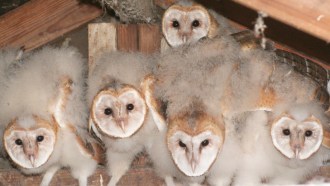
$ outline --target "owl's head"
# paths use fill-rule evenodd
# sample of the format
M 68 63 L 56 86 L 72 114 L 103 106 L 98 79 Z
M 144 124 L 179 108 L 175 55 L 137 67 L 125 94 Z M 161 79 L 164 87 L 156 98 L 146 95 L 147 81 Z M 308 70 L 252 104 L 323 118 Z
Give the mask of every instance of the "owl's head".
M 312 115 L 306 118 L 302 119 L 298 119 L 291 115 L 284 114 L 277 119 L 272 123 L 271 130 L 271 135 L 273 143 L 278 150 L 285 156 L 290 159 L 295 158 L 301 160 L 306 159 L 313 155 L 320 147 L 322 143 L 323 137 L 323 128 L 321 122 L 317 118 Z
M 36 168 L 41 166 L 47 162 L 51 155 L 55 147 L 57 130 L 56 125 L 54 125 L 50 122 L 36 116 L 27 116 L 23 117 L 20 117 L 12 121 L 5 130 L 3 138 L 4 146 L 7 153 L 13 162 L 20 167 L 25 168 Z
M 224 128 L 223 123 L 218 121 L 214 118 L 202 112 L 194 112 L 188 113 L 169 119 L 170 125 L 167 134 L 167 145 L 173 160 L 176 165 L 185 175 L 190 176 L 198 176 L 202 175 L 209 170 L 212 165 L 216 159 L 219 152 L 221 151 L 224 140 Z
M 100 132 L 105 135 L 111 137 L 120 138 L 124 138 L 129 137 L 136 133 L 142 126 L 144 122 L 147 111 L 147 107 L 142 94 L 138 90 L 131 86 L 127 85 L 120 85 L 118 86 L 104 89 L 97 94 L 94 98 L 92 105 L 91 113 L 91 117 L 95 125 Z
M 211 16 L 207 10 L 202 6 L 194 3 L 182 4 L 177 3 L 169 7 L 165 12 L 162 19 L 162 31 L 166 39 L 170 46 L 175 47 L 188 43 L 192 43 L 197 41 L 202 38 L 207 37 L 210 29 L 211 21 Z

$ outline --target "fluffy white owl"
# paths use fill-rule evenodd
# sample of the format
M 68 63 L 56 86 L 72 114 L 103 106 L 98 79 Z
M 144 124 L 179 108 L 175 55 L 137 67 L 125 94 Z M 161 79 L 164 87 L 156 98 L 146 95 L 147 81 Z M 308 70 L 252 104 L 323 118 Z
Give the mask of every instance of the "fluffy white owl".
M 13 49 L 3 49 L 0 52 L 0 97 L 3 97 L 3 94 L 5 90 L 8 86 L 10 77 L 14 76 L 16 68 L 18 68 L 20 65 L 19 59 L 16 58 L 20 56 L 16 56 L 21 52 L 19 50 Z M 1 165 L 6 166 L 8 166 L 5 156 L 5 154 L 3 146 L 3 132 L 6 126 L 1 124 L 0 127 L 0 149 Z M 1 102 L 6 100 L 0 99 L 0 103 Z
M 219 35 L 228 35 L 234 32 L 234 29 L 230 27 L 228 23 L 225 18 L 219 15 L 215 12 L 204 7 L 192 1 L 182 0 L 176 3 L 168 8 L 163 15 L 162 20 L 162 31 L 165 38 L 168 44 L 172 47 L 176 47 L 185 44 L 194 43 L 203 38 L 213 38 Z
M 88 84 L 88 94 L 90 109 L 90 127 L 104 143 L 107 149 L 106 154 L 109 174 L 112 176 L 109 185 L 115 185 L 130 167 L 131 163 L 138 153 L 142 152 L 145 146 L 148 142 L 148 136 L 152 134 L 155 127 L 151 116 L 148 111 L 144 96 L 144 80 L 151 71 L 152 64 L 150 58 L 138 53 L 126 53 L 114 52 L 103 54 L 96 62 L 95 67 L 90 74 Z
M 48 185 L 56 171 L 61 168 L 66 167 L 70 168 L 73 177 L 79 180 L 79 185 L 87 185 L 87 179 L 94 171 L 97 165 L 97 160 L 99 157 L 97 145 L 87 134 L 86 130 L 88 125 L 86 105 L 84 101 L 84 83 L 86 72 L 85 63 L 87 62 L 81 56 L 76 49 L 68 47 L 59 48 L 45 47 L 24 58 L 21 66 L 14 71 L 15 75 L 10 76 L 8 86 L 4 91 L 1 103 L 1 124 L 6 126 L 3 137 L 4 147 L 13 164 L 25 174 L 37 174 L 44 173 L 41 185 Z
M 300 103 L 304 103 L 309 101 L 316 100 L 325 106 L 329 104 L 328 99 L 329 97 L 326 92 L 324 80 L 326 75 L 326 70 L 320 66 L 314 64 L 310 61 L 290 52 L 280 50 L 272 51 L 264 51 L 256 47 L 253 38 L 249 38 L 250 34 L 245 35 L 243 32 L 237 39 L 243 47 L 241 51 L 235 53 L 240 56 L 241 60 L 235 67 L 235 69 L 231 76 L 226 94 L 226 98 L 223 103 L 223 111 L 227 111 L 228 115 L 246 111 L 257 110 L 270 110 L 278 104 L 284 104 L 288 102 Z M 243 39 L 248 36 L 247 40 Z
M 149 87 L 146 92 L 147 103 L 160 132 L 160 135 L 155 134 L 152 145 L 147 150 L 154 164 L 157 173 L 165 180 L 168 185 L 174 185 L 173 177 L 180 182 L 191 184 L 199 184 L 203 182 L 206 176 L 217 173 L 225 175 L 231 180 L 234 170 L 213 168 L 215 164 L 219 165 L 221 161 L 224 162 L 231 150 L 222 148 L 226 142 L 226 137 L 230 137 L 230 131 L 227 135 L 222 115 L 222 111 L 220 106 L 222 98 L 225 93 L 231 75 L 235 67 L 240 60 L 238 56 L 228 52 L 240 51 L 239 46 L 229 38 L 224 38 L 219 39 L 207 40 L 198 43 L 193 47 L 179 47 L 170 49 L 161 55 L 158 60 L 158 68 L 155 69 L 154 74 L 155 79 L 150 81 Z M 216 163 L 221 156 L 226 154 L 226 158 Z M 232 143 L 229 139 L 228 144 Z M 218 52 L 222 50 L 227 52 Z M 217 182 L 215 179 L 211 181 Z
M 251 112 L 243 125 L 241 143 L 243 155 L 234 181 L 234 185 L 258 185 L 263 183 L 278 184 L 294 184 L 303 183 L 319 169 L 326 157 L 327 152 L 326 148 L 322 146 L 323 137 L 323 131 L 329 128 L 327 120 L 323 115 L 324 110 L 318 104 L 312 103 L 305 103 L 307 104 L 286 105 L 274 109 L 273 113 L 267 113 L 264 111 L 259 111 Z

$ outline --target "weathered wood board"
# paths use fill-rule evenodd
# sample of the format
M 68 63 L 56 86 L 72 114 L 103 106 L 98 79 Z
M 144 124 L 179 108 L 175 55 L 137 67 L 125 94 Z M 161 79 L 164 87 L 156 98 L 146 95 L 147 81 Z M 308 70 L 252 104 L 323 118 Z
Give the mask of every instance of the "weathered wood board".
M 161 37 L 160 29 L 159 25 L 137 24 L 139 25 L 129 24 L 103 23 L 94 23 L 88 25 L 89 57 L 89 67 L 93 69 L 93 64 L 95 60 L 99 57 L 99 55 L 105 52 L 117 51 L 130 52 L 140 52 L 148 54 L 151 54 L 160 50 L 161 42 Z
M 320 38 L 326 41 L 326 42 L 330 42 L 330 1 L 318 0 L 311 1 L 309 0 L 289 0 L 291 1 L 275 0 L 270 1 L 268 0 L 233 0 L 258 11 L 262 11 L 266 13 L 270 16 L 303 31 Z
M 5 47 L 23 47 L 28 51 L 43 45 L 72 30 L 94 19 L 102 14 L 102 10 L 96 7 L 89 5 L 80 3 L 79 0 L 31 0 L 23 5 L 5 14 L 0 17 L 0 48 Z
M 150 186 L 163 185 L 164 183 L 154 172 L 150 161 L 147 156 L 142 154 L 136 158 L 132 164 L 132 167 L 120 180 L 118 184 L 120 186 Z M 0 169 L 0 186 L 37 186 L 41 183 L 42 177 L 38 175 L 30 176 L 25 176 L 15 169 Z M 78 185 L 78 181 L 73 178 L 70 173 L 70 170 L 66 169 L 62 169 L 57 172 L 54 176 L 49 186 L 74 186 Z M 89 177 L 88 181 L 88 185 L 93 186 L 103 186 L 107 185 L 110 179 L 107 172 L 106 168 L 103 166 L 99 166 L 96 171 L 93 175 Z

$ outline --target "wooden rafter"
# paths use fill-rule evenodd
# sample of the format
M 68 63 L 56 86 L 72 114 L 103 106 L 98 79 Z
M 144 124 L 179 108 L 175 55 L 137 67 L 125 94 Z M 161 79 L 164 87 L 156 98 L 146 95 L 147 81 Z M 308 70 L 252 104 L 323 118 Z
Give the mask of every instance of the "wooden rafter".
M 234 0 L 234 1 L 258 11 L 262 11 L 266 13 L 270 16 L 278 20 L 294 27 L 305 32 L 315 36 L 326 41 L 326 42 L 330 42 L 330 1 L 318 0 L 261 0 Z
M 0 17 L 0 48 L 5 47 L 23 47 L 27 50 L 31 50 L 51 41 L 64 34 L 88 22 L 102 14 L 102 10 L 96 7 L 86 4 L 82 4 L 77 0 L 31 0 L 23 5 L 7 13 Z

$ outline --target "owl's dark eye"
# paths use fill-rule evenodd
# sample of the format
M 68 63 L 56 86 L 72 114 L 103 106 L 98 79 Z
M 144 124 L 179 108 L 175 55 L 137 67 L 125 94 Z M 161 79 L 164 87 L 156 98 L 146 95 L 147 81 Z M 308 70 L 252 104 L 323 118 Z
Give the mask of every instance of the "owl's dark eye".
M 21 139 L 16 139 L 15 142 L 16 145 L 22 145 L 23 143 Z
M 204 148 L 205 147 L 209 144 L 209 140 L 205 140 L 201 142 L 201 144 Z
M 285 129 L 281 132 L 283 132 L 283 134 L 287 136 L 290 135 L 290 130 L 289 129 Z
M 112 113 L 112 109 L 111 108 L 107 108 L 104 110 L 104 114 L 107 115 L 111 115 Z
M 310 137 L 313 133 L 312 131 L 308 130 L 306 132 L 305 130 L 305 135 L 306 137 Z
M 194 20 L 192 23 L 193 28 L 194 27 L 196 27 L 200 26 L 200 22 L 198 20 Z
M 181 141 L 179 141 L 179 146 L 183 148 L 187 147 L 186 146 L 186 144 L 185 144 Z
M 38 141 L 36 142 L 40 142 L 44 140 L 44 136 L 37 136 L 36 140 Z
M 180 25 L 178 21 L 176 20 L 175 19 L 172 23 L 172 26 L 175 28 L 179 28 Z
M 134 105 L 133 104 L 130 104 L 126 105 L 127 110 L 131 111 L 132 110 L 134 109 Z

